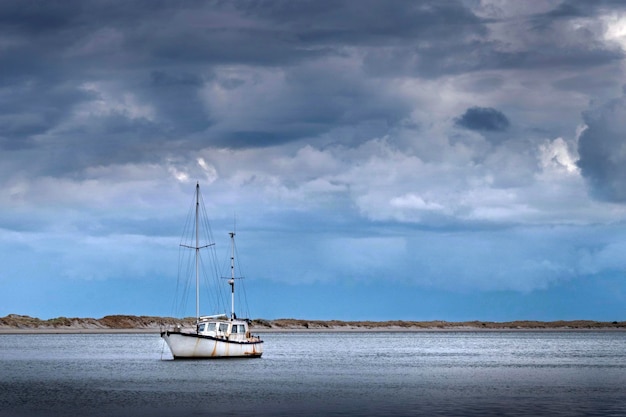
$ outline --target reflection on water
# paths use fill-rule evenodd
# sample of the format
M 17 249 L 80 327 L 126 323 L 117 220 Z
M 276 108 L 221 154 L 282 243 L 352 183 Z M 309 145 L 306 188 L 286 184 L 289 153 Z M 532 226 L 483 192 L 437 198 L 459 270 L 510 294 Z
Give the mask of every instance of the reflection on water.
M 224 415 L 482 415 L 592 415 L 597 416 L 626 415 L 626 332 L 422 332 L 414 333 L 264 333 L 265 353 L 261 359 L 202 361 L 173 361 L 158 335 L 0 335 L 0 416 L 88 416 L 187 415 L 199 416 Z

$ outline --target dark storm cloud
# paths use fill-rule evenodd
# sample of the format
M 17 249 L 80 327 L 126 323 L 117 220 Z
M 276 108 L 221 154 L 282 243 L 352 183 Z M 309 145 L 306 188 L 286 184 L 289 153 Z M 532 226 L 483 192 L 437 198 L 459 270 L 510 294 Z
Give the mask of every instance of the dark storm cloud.
M 35 174 L 45 173 L 46 175 L 63 176 L 70 173 L 75 178 L 83 178 L 82 171 L 89 167 L 140 162 L 156 162 L 160 160 L 164 151 L 162 133 L 163 129 L 148 120 L 139 118 L 130 118 L 123 114 L 113 113 L 105 116 L 91 118 L 89 125 L 79 126 L 71 130 L 60 130 L 56 135 L 40 145 L 40 151 L 38 155 L 33 157 L 34 164 L 30 169 Z
M 271 1 L 261 2 L 262 6 L 247 11 L 266 18 L 282 27 L 287 27 L 289 32 L 294 33 L 300 41 L 308 44 L 329 45 L 384 46 L 406 44 L 413 44 L 419 39 L 459 38 L 467 35 L 487 33 L 480 20 L 459 1 L 431 2 L 398 1 L 392 2 L 366 1 L 356 2 L 348 0 L 327 2 L 321 1 L 292 2 L 288 1 Z M 457 32 L 451 33 L 451 26 Z
M 455 120 L 456 125 L 472 130 L 481 131 L 505 131 L 510 125 L 508 118 L 501 112 L 492 108 L 476 107 L 472 107 L 467 109 L 465 113 Z
M 205 85 L 205 79 L 195 74 L 187 73 L 172 73 L 162 70 L 156 70 L 151 73 L 146 89 L 141 91 L 139 96 L 143 97 L 155 107 L 159 115 L 159 120 L 166 131 L 178 134 L 186 134 L 203 131 L 210 126 L 210 121 L 197 92 Z
M 559 67 L 563 69 L 573 69 L 583 67 L 596 67 L 623 59 L 623 52 L 618 49 L 567 47 L 563 48 L 548 42 L 537 44 L 532 50 L 515 52 L 497 51 L 501 45 L 497 42 L 458 42 L 450 40 L 444 42 L 440 40 L 413 48 L 400 48 L 396 47 L 369 51 L 365 59 L 366 67 L 371 74 L 379 76 L 394 76 L 405 75 L 432 78 L 453 74 L 459 74 L 484 70 L 510 70 L 514 69 L 537 70 Z M 449 59 L 452 55 L 456 59 Z
M 620 0 L 606 0 L 592 1 L 592 2 L 585 0 L 568 0 L 562 2 L 553 9 L 547 13 L 535 16 L 539 20 L 552 20 L 561 18 L 570 19 L 568 18 L 591 17 L 597 15 L 600 11 L 608 9 L 613 10 L 626 9 L 626 4 Z
M 393 43 L 387 43 L 385 48 L 369 48 L 364 61 L 369 72 L 379 76 L 390 76 L 405 75 L 434 78 L 449 74 L 457 74 L 487 70 L 499 70 L 516 69 L 539 70 L 549 68 L 574 69 L 597 67 L 621 60 L 625 55 L 617 45 L 607 45 L 599 34 L 577 24 L 575 20 L 579 18 L 592 18 L 599 12 L 600 7 L 586 7 L 582 3 L 568 14 L 567 3 L 562 11 L 555 10 L 530 15 L 527 19 L 510 20 L 506 18 L 478 18 L 458 4 L 454 6 L 456 13 L 450 13 L 449 7 L 452 3 L 444 2 L 446 10 L 436 16 L 423 13 L 420 24 L 426 31 Z M 492 37 L 494 28 L 503 26 L 514 41 Z M 517 42 L 517 38 L 524 38 L 523 45 L 512 47 Z
M 362 36 L 370 37 L 368 28 L 377 33 L 372 37 L 394 37 L 390 23 L 372 25 L 377 16 L 368 12 L 368 7 L 317 2 L 290 3 L 276 2 L 237 2 L 231 3 L 199 2 L 177 3 L 125 2 L 121 3 L 92 1 L 86 2 L 34 3 L 26 2 L 0 4 L 0 33 L 5 40 L 1 54 L 5 64 L 0 69 L 0 85 L 6 85 L 2 119 L 2 145 L 5 149 L 32 146 L 34 135 L 48 135 L 70 117 L 72 110 L 89 100 L 103 100 L 99 92 L 85 93 L 84 83 L 101 82 L 110 95 L 132 94 L 151 106 L 156 113 L 153 121 L 136 119 L 130 114 L 118 111 L 108 115 L 90 113 L 84 116 L 83 126 L 63 127 L 65 140 L 71 143 L 73 161 L 92 160 L 97 154 L 103 158 L 101 163 L 110 163 L 109 152 L 94 152 L 104 142 L 129 148 L 118 153 L 131 156 L 138 134 L 150 134 L 142 139 L 155 145 L 173 138 L 189 147 L 206 145 L 206 141 L 184 136 L 201 133 L 215 121 L 200 97 L 207 80 L 213 80 L 213 67 L 219 64 L 236 64 L 266 66 L 292 65 L 302 60 L 338 53 L 335 49 L 343 44 L 363 43 Z M 280 102 L 276 110 L 291 116 L 290 120 L 282 116 L 280 129 L 271 130 L 246 127 L 210 135 L 219 145 L 255 146 L 284 142 L 321 133 L 341 124 L 359 123 L 358 117 L 392 119 L 397 108 L 379 108 L 379 115 L 369 103 L 377 97 L 355 90 L 346 95 L 329 84 L 321 87 L 325 94 L 307 92 L 307 84 L 320 86 L 313 73 L 303 80 L 297 73 L 292 75 L 289 97 L 301 111 L 284 111 Z M 226 80 L 222 85 L 227 88 L 237 88 L 237 80 Z M 351 109 L 338 105 L 337 95 L 342 95 Z M 329 19 L 330 27 L 314 19 L 321 14 Z M 342 26 L 348 22 L 356 22 L 346 35 Z M 387 13 L 402 13 L 394 8 L 384 7 Z M 105 140 L 99 138 L 111 134 L 120 136 Z M 358 12 L 362 16 L 349 19 L 352 12 Z M 303 11 L 319 10 L 311 15 Z M 135 140 L 117 140 L 123 136 Z M 58 96 L 62 86 L 64 97 Z M 74 139 L 72 133 L 81 134 Z
M 617 202 L 626 202 L 626 152 L 623 151 L 626 147 L 626 95 L 584 113 L 583 118 L 587 126 L 586 130 L 579 137 L 578 150 L 580 157 L 578 164 L 583 176 L 587 179 L 593 195 L 602 200 Z
M 479 17 L 464 2 L 364 1 L 207 1 L 173 2 L 132 1 L 124 2 L 99 1 L 25 2 L 0 2 L 0 145 L 4 150 L 26 148 L 52 143 L 59 145 L 55 170 L 79 169 L 82 164 L 109 164 L 117 161 L 157 159 L 179 145 L 189 150 L 213 144 L 230 147 L 260 147 L 305 139 L 309 141 L 340 128 L 367 131 L 365 127 L 377 127 L 354 141 L 385 135 L 399 121 L 409 116 L 413 108 L 404 99 L 385 92 L 386 86 L 375 83 L 393 77 L 432 78 L 483 70 L 544 68 L 575 66 L 599 66 L 623 57 L 621 52 L 598 43 L 591 32 L 571 29 L 568 18 L 596 13 L 598 9 L 573 1 L 571 11 L 564 6 L 519 24 L 541 26 L 541 40 L 511 50 L 502 48 L 508 41 L 494 38 L 492 25 L 509 22 Z M 244 90 L 254 86 L 236 77 L 218 78 L 217 69 L 234 66 L 284 75 L 282 91 L 269 90 L 264 93 L 272 98 L 242 107 L 241 122 L 226 121 L 209 105 L 217 100 L 206 90 L 215 84 L 229 92 L 242 92 L 238 100 L 253 100 Z M 484 114 L 474 111 L 461 117 L 461 126 L 499 132 L 507 127 L 507 118 L 500 113 Z M 130 97 L 152 112 L 150 116 L 119 107 L 123 97 Z M 345 74 L 327 64 L 331 59 L 358 60 Z M 71 164 L 58 163 L 71 157 Z M 563 38 L 573 40 L 564 46 Z M 97 83 L 97 89 L 85 87 Z
M 93 99 L 93 95 L 88 92 L 75 89 L 73 85 L 63 84 L 55 84 L 34 80 L 27 83 L 10 86 L 0 89 L 0 148 L 5 150 L 27 148 L 35 145 L 33 139 L 36 135 L 42 134 L 53 128 L 70 113 L 75 106 Z

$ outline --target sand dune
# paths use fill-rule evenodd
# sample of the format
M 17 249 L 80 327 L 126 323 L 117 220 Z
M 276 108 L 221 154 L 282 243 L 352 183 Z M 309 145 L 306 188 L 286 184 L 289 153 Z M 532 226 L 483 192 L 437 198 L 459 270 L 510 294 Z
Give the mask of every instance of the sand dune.
M 358 321 L 283 319 L 269 320 L 255 319 L 250 321 L 252 330 L 261 332 L 266 331 L 386 331 L 469 330 L 595 330 L 626 330 L 626 321 L 601 322 L 586 320 L 541 322 L 537 321 L 485 322 L 481 321 L 452 322 L 442 321 Z M 170 317 L 111 315 L 97 319 L 91 318 L 73 318 L 61 317 L 45 320 L 23 315 L 11 314 L 0 319 L 0 333 L 17 333 L 26 332 L 30 333 L 49 332 L 54 333 L 143 332 L 158 332 L 162 327 L 178 324 L 191 327 L 196 319 L 191 317 L 180 319 Z

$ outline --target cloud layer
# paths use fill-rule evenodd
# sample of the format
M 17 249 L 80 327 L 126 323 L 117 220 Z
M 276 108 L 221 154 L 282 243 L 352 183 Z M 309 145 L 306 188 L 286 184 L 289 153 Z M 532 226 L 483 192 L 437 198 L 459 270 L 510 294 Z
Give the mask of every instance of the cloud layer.
M 0 2 L 0 186 L 0 235 L 6 266 L 1 280 L 16 291 L 28 280 L 118 279 L 123 275 L 148 280 L 167 267 L 151 255 L 176 242 L 181 211 L 196 180 L 201 182 L 220 231 L 230 228 L 234 212 L 250 233 L 251 268 L 266 282 L 295 285 L 350 280 L 385 283 L 395 280 L 422 288 L 450 291 L 511 291 L 527 294 L 623 270 L 626 260 L 618 249 L 624 234 L 626 179 L 623 147 L 626 115 L 623 94 L 626 7 L 619 2 L 550 1 L 539 4 L 502 1 L 352 1 L 114 2 L 94 1 L 41 2 Z M 43 266 L 22 269 L 22 249 L 36 252 Z M 618 291 L 598 297 L 624 297 L 622 283 Z

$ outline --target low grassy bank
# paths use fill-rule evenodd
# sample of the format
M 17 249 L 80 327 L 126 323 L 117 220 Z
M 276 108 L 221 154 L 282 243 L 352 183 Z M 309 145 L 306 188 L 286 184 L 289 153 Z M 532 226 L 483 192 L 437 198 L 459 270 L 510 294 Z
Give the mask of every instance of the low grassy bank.
M 605 322 L 585 320 L 565 321 L 520 321 L 498 322 L 472 321 L 458 322 L 436 321 L 350 321 L 328 320 L 280 319 L 271 320 L 255 319 L 250 321 L 251 328 L 256 331 L 384 331 L 455 330 L 626 330 L 626 322 L 622 321 Z M 73 318 L 61 317 L 45 320 L 23 315 L 11 314 L 0 319 L 0 332 L 8 333 L 15 332 L 73 332 L 77 333 L 114 331 L 119 332 L 157 332 L 161 327 L 179 324 L 186 326 L 194 326 L 195 319 L 191 317 L 180 319 L 169 317 L 114 315 L 98 318 Z

